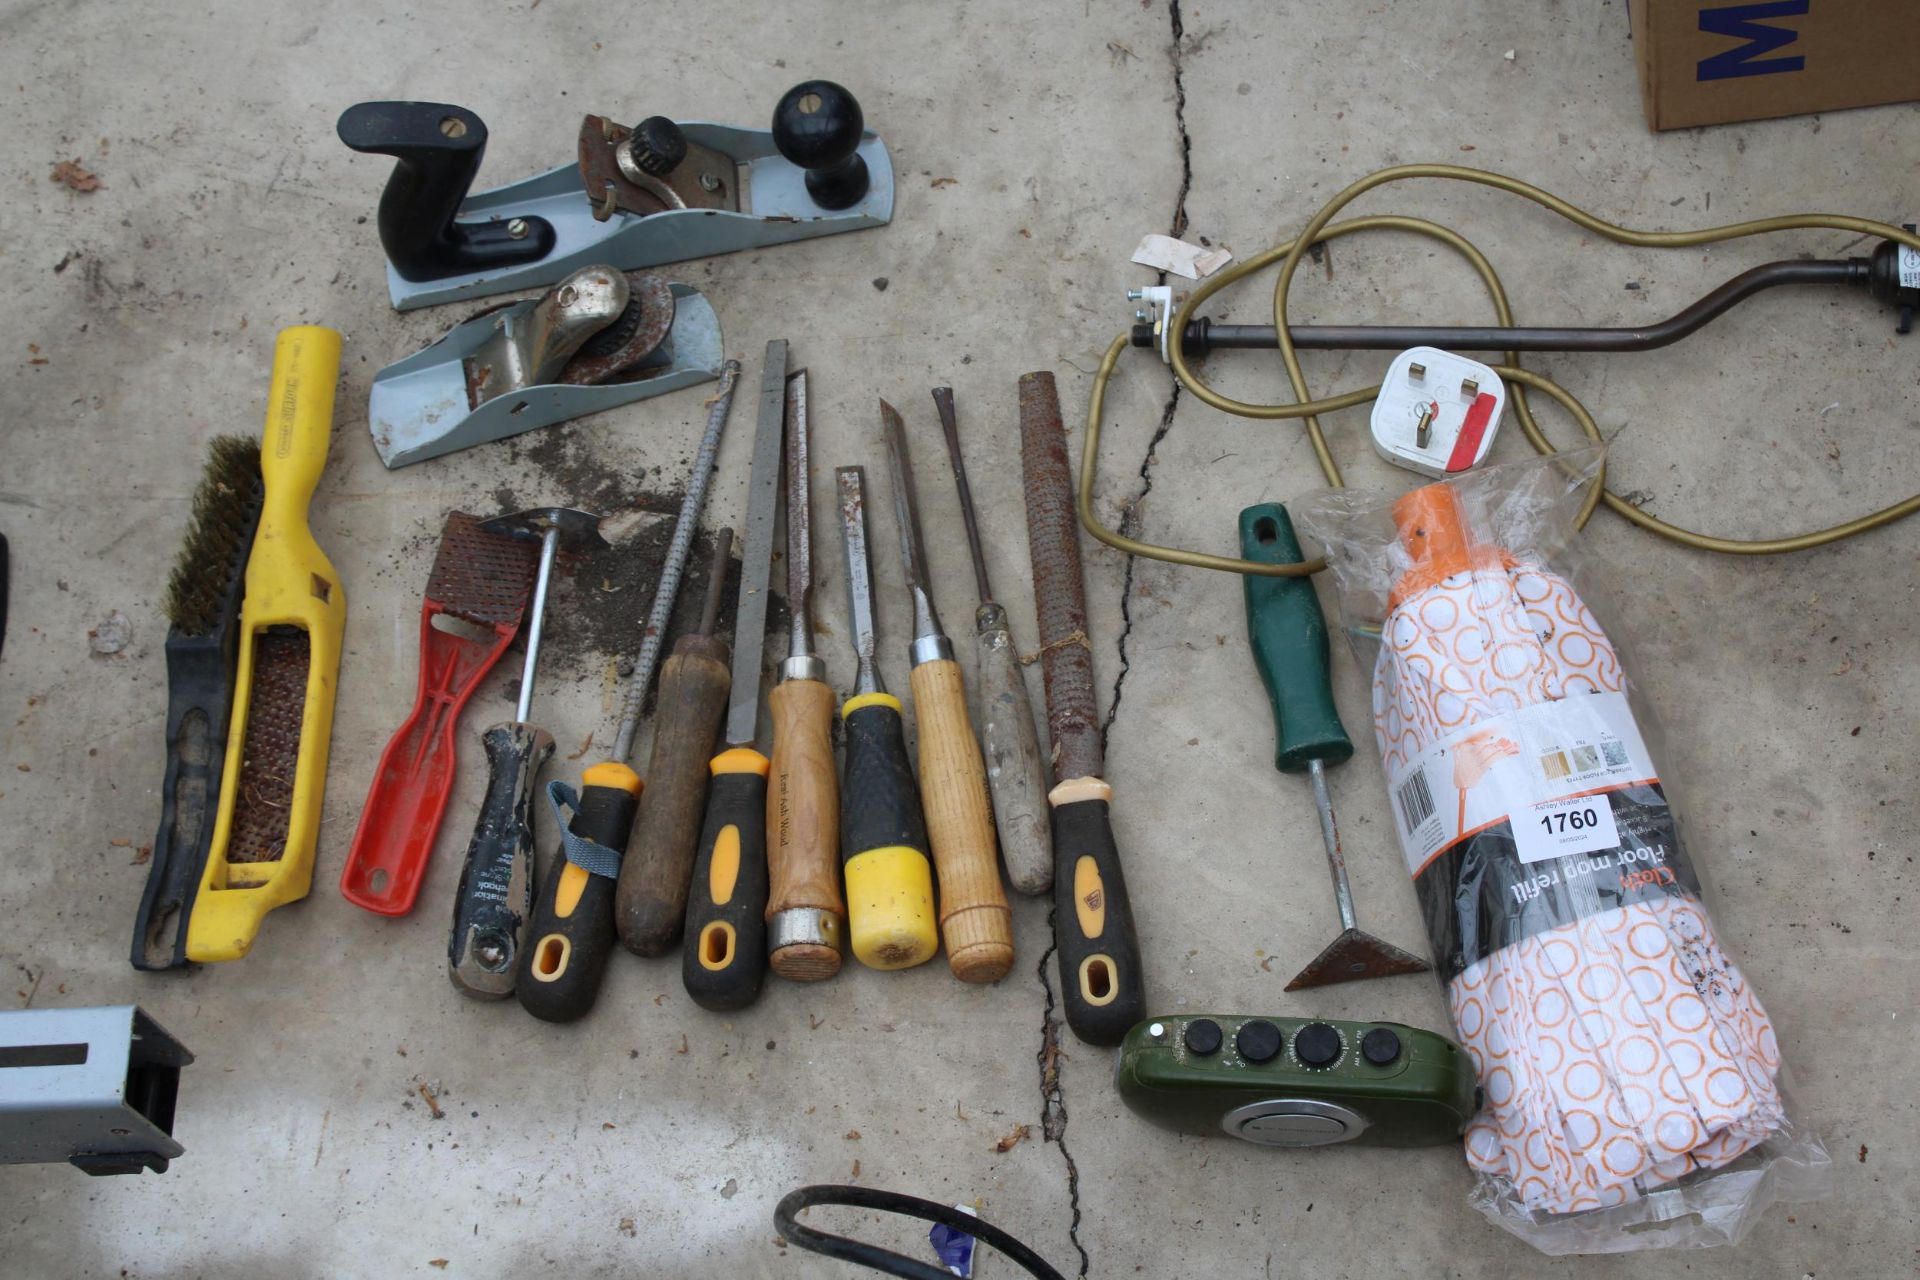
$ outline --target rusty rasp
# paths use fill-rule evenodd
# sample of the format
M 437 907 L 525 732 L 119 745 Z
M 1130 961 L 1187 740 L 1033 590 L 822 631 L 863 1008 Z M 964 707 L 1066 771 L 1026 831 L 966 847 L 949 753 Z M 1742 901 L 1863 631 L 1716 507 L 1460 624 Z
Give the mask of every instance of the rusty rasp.
M 1110 822 L 1111 786 L 1106 782 L 1095 695 L 1082 566 L 1066 440 L 1053 374 L 1039 371 L 1019 379 L 1022 464 L 1055 784 L 1049 795 L 1054 854 L 1054 928 L 1064 1013 L 1074 1035 L 1091 1044 L 1116 1045 L 1145 1011 L 1143 976 L 1128 894 Z

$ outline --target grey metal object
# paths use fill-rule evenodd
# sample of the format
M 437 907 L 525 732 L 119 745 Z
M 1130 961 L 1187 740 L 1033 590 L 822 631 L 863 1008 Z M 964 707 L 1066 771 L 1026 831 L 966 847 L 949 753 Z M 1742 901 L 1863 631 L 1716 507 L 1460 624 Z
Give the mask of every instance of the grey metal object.
M 912 667 L 933 661 L 952 660 L 954 653 L 951 641 L 943 632 L 926 575 L 924 543 L 918 518 L 910 459 L 901 415 L 884 399 L 880 402 L 893 495 L 896 523 L 900 539 L 904 572 L 913 602 L 915 630 L 909 653 Z
M 590 337 L 620 317 L 629 302 L 629 286 L 625 274 L 598 263 L 573 273 L 527 307 L 510 307 L 494 319 L 494 330 L 463 362 L 471 402 L 477 406 L 499 396 L 557 380 L 568 361 Z
M 615 209 L 604 221 L 595 217 L 598 195 L 588 197 L 577 162 L 559 166 L 532 178 L 467 197 L 455 215 L 464 223 L 543 218 L 555 228 L 556 247 L 540 261 L 429 281 L 407 281 L 389 264 L 387 274 L 392 305 L 405 310 L 549 285 L 586 266 L 602 262 L 624 271 L 885 225 L 892 219 L 895 184 L 889 151 L 876 134 L 865 133 L 856 153 L 865 160 L 871 181 L 866 196 L 847 209 L 827 212 L 814 203 L 805 186 L 806 172 L 777 153 L 771 131 L 687 120 L 678 124 L 689 145 L 719 152 L 733 163 L 739 209 L 671 208 L 642 216 Z
M 1364 979 L 1427 971 L 1431 967 L 1423 958 L 1360 930 L 1322 759 L 1309 760 L 1309 777 L 1343 931 L 1292 979 L 1284 989 L 1291 991 Z
M 584 386 L 541 381 L 473 403 L 469 362 L 494 346 L 543 300 L 534 298 L 466 322 L 427 348 L 382 370 L 372 381 L 368 423 L 378 453 L 388 468 L 395 468 L 718 378 L 725 359 L 719 321 L 709 301 L 693 287 L 674 282 L 670 287 L 674 309 L 671 327 L 656 348 L 622 380 Z
M 555 559 L 562 552 L 573 554 L 604 548 L 607 544 L 599 532 L 601 517 L 581 510 L 553 507 L 531 509 L 490 519 L 482 524 L 483 531 L 496 535 L 539 540 L 542 546 L 534 595 L 527 617 L 526 650 L 516 712 L 516 721 L 528 724 L 550 582 Z
M 864 473 L 862 467 L 850 466 L 837 469 L 836 479 L 845 555 L 852 638 L 857 663 L 856 678 L 853 696 L 858 697 L 885 692 L 878 668 L 874 597 L 865 515 Z
M 787 341 L 776 339 L 767 344 L 756 434 L 750 468 L 740 587 L 734 635 L 733 659 L 725 740 L 729 746 L 747 746 L 756 741 L 774 529 L 780 499 L 780 463 L 784 423 Z
M 806 368 L 788 376 L 785 389 L 785 459 L 786 491 L 788 603 L 790 614 L 788 655 L 780 667 L 780 679 L 825 681 L 826 662 L 812 650 L 812 611 L 813 583 L 810 518 L 809 431 Z
M 1222 1118 L 1221 1127 L 1228 1134 L 1259 1145 L 1286 1147 L 1310 1147 L 1354 1140 L 1368 1127 L 1368 1117 L 1346 1106 L 1314 1099 L 1277 1098 L 1246 1104 L 1231 1111 Z
M 180 1071 L 194 1056 L 136 1005 L 94 1008 L 30 1010 L 0 1012 L 0 1165 L 66 1161 L 92 1175 L 131 1174 L 147 1168 L 159 1174 L 185 1149 L 171 1136 Z
M 799 907 L 775 913 L 767 920 L 767 949 L 769 954 L 794 946 L 805 945 L 824 946 L 839 950 L 843 949 L 841 924 L 832 912 L 812 907 Z
M 612 759 L 625 762 L 630 756 L 642 706 L 657 663 L 713 471 L 740 368 L 738 361 L 728 360 L 723 369 L 703 436 L 694 461 L 635 661 L 624 695 Z M 711 621 L 702 632 L 711 631 Z

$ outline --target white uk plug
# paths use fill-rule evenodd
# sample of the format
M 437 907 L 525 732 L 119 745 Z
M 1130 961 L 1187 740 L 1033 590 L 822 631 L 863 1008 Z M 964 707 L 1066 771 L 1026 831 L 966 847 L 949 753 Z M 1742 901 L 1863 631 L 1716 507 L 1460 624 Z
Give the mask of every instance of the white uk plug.
M 1491 449 L 1506 406 L 1507 391 L 1499 377 L 1485 364 L 1434 347 L 1416 347 L 1400 353 L 1390 366 L 1371 411 L 1371 433 L 1376 451 L 1391 463 L 1438 479 L 1465 471 L 1483 460 Z

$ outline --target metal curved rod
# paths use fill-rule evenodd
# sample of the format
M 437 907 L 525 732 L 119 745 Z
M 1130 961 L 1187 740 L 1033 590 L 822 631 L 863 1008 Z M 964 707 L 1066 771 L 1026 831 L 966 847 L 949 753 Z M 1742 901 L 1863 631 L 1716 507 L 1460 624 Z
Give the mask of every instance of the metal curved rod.
M 1639 352 L 1667 346 L 1691 334 L 1751 296 L 1771 288 L 1788 285 L 1869 285 L 1870 259 L 1856 258 L 1843 260 L 1785 260 L 1757 266 L 1729 280 L 1672 317 L 1649 326 L 1613 328 L 1595 327 L 1460 327 L 1393 325 L 1373 326 L 1291 325 L 1292 345 L 1302 350 L 1401 350 L 1419 345 L 1459 351 L 1580 352 Z M 1226 325 L 1203 318 L 1188 323 L 1182 345 L 1190 359 L 1223 349 L 1277 349 L 1276 331 L 1272 325 Z M 1138 324 L 1132 329 L 1131 346 L 1153 348 L 1158 341 L 1150 325 Z

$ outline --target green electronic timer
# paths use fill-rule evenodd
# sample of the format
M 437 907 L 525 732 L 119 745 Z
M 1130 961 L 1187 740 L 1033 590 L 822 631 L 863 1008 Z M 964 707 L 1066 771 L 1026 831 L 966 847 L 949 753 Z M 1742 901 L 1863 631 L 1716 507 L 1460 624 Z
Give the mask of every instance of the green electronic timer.
M 1264 1146 L 1307 1147 L 1341 1143 L 1409 1147 L 1456 1141 L 1477 1109 L 1475 1074 L 1469 1055 L 1442 1035 L 1393 1023 L 1340 1022 L 1230 1015 L 1194 1015 L 1148 1019 L 1133 1027 L 1122 1042 L 1115 1068 L 1116 1085 L 1127 1106 L 1158 1126 L 1196 1134 L 1225 1134 Z

